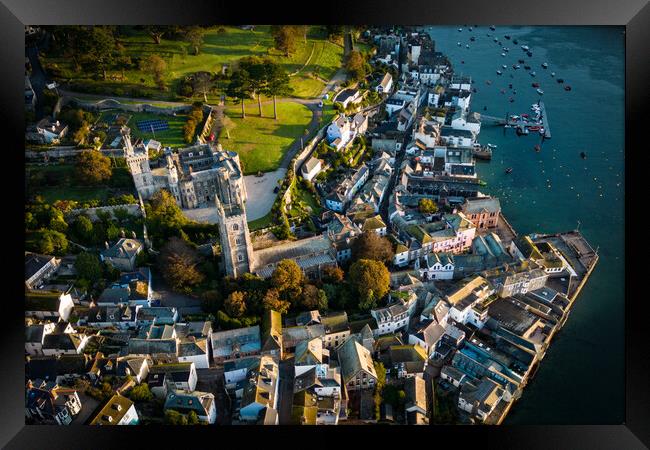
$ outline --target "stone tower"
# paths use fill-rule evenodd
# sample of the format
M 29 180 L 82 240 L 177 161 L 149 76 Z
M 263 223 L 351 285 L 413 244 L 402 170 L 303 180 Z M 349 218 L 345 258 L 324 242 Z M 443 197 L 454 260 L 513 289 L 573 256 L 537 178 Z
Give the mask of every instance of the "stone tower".
M 250 271 L 255 265 L 253 248 L 247 223 L 247 217 L 242 205 L 223 205 L 218 198 L 214 198 L 218 210 L 220 239 L 225 271 L 226 275 L 236 277 L 240 276 Z
M 124 148 L 126 164 L 132 175 L 137 192 L 145 199 L 150 198 L 155 192 L 154 180 L 149 163 L 148 151 L 143 147 L 133 148 L 131 141 L 129 127 L 123 126 L 121 132 L 125 146 Z

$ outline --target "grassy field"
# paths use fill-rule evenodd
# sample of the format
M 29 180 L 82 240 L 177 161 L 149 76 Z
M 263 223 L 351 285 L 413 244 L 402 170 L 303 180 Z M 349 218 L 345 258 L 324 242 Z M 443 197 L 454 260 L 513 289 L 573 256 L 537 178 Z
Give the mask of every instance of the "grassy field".
M 249 101 L 246 105 L 247 118 L 241 119 L 241 106 L 229 104 L 226 108 L 226 114 L 232 120 L 232 126 L 229 130 L 229 140 L 223 130 L 219 140 L 224 149 L 235 151 L 239 153 L 245 174 L 270 171 L 277 169 L 285 153 L 294 141 L 302 135 L 310 122 L 312 116 L 311 112 L 306 106 L 296 103 L 277 103 L 279 120 L 273 120 L 273 103 L 263 104 L 262 109 L 263 117 L 259 117 L 258 108 L 256 103 Z
M 124 193 L 134 193 L 134 189 L 130 174 L 125 167 L 113 168 L 113 174 L 111 180 L 101 186 L 81 186 L 75 178 L 75 166 L 71 164 L 64 164 L 60 165 L 34 166 L 26 166 L 26 178 L 29 184 L 28 189 L 29 194 L 42 196 L 45 202 L 50 204 L 58 200 L 68 200 L 84 202 L 97 199 L 104 203 L 110 197 Z
M 55 78 L 69 80 L 75 84 L 74 88 L 95 93 L 104 93 L 111 92 L 117 96 L 132 96 L 131 89 L 137 89 L 158 100 L 170 100 L 175 98 L 179 82 L 186 76 L 199 71 L 221 72 L 223 64 L 229 64 L 245 56 L 269 56 L 281 63 L 289 74 L 293 74 L 291 82 L 296 97 L 313 97 L 318 95 L 326 83 L 314 77 L 329 80 L 342 64 L 343 47 L 327 41 L 323 29 L 319 27 L 310 27 L 306 40 L 298 39 L 295 52 L 287 58 L 275 49 L 269 26 L 257 26 L 254 31 L 240 29 L 236 27 L 225 27 L 225 33 L 219 33 L 219 27 L 207 27 L 200 55 L 193 55 L 188 42 L 179 40 L 162 39 L 161 44 L 156 44 L 145 32 L 131 29 L 129 34 L 118 38 L 128 54 L 135 61 L 143 59 L 152 54 L 157 54 L 166 61 L 167 69 L 165 80 L 169 90 L 161 91 L 155 87 L 152 75 L 135 68 L 123 71 L 117 70 L 109 72 L 108 80 L 94 80 L 87 74 L 74 71 L 69 58 L 44 56 L 42 60 L 46 68 Z M 213 102 L 218 96 L 208 99 Z
M 190 145 L 185 142 L 183 134 L 183 127 L 187 120 L 187 116 L 183 115 L 171 116 L 148 113 L 128 113 L 132 116 L 127 125 L 130 127 L 132 136 L 137 138 L 148 139 L 152 138 L 162 143 L 163 146 L 167 146 L 175 148 Z M 167 120 L 169 126 L 169 130 L 149 132 L 139 130 L 136 123 L 141 120 L 150 120 L 153 119 Z
M 251 232 L 265 228 L 271 225 L 272 219 L 272 214 L 270 211 L 268 214 L 262 217 L 248 222 L 249 231 Z

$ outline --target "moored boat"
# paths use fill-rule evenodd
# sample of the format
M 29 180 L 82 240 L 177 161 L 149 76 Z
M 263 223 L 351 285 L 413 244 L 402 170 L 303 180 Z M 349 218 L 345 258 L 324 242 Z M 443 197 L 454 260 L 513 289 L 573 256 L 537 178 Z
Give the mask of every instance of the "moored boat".
M 534 148 L 536 152 L 539 152 L 541 149 L 541 147 L 538 143 Z
M 585 152 L 584 151 L 580 153 L 580 155 L 582 159 L 586 159 L 587 156 Z
M 544 93 L 544 91 L 540 89 L 537 89 L 537 92 L 539 95 L 543 95 Z
M 482 146 L 478 144 L 477 144 L 472 147 L 472 153 L 475 158 L 485 160 L 491 160 L 492 156 L 492 149 L 486 146 Z
M 540 87 L 539 83 L 535 82 L 533 84 L 532 82 L 532 87 L 534 88 L 538 88 Z
M 505 173 L 508 174 L 512 173 L 513 169 L 510 167 L 509 167 L 505 169 Z
M 567 85 L 566 85 L 564 89 L 566 90 L 564 91 L 571 91 L 571 86 Z
M 502 75 L 502 72 L 499 70 L 496 71 L 497 75 Z
M 546 69 L 548 68 L 548 65 L 545 61 L 543 64 L 542 62 L 542 66 L 545 70 Z

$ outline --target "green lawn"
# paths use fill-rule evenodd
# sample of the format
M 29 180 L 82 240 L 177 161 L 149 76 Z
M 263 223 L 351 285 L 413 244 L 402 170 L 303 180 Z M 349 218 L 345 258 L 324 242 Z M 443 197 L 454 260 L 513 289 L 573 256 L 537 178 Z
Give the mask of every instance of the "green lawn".
M 175 147 L 183 147 L 189 145 L 185 142 L 183 132 L 183 127 L 187 120 L 187 115 L 168 116 L 150 113 L 127 113 L 132 116 L 127 125 L 131 130 L 131 135 L 137 138 L 148 139 L 152 138 L 162 143 L 163 146 Z M 169 126 L 169 130 L 149 132 L 139 130 L 136 123 L 141 120 L 149 120 L 152 119 L 167 120 Z
M 69 200 L 81 202 L 85 202 L 96 199 L 103 203 L 110 198 L 121 193 L 135 193 L 130 174 L 126 168 L 113 168 L 113 177 L 106 183 L 99 186 L 81 186 L 74 176 L 75 168 L 71 163 L 61 165 L 33 166 L 26 166 L 26 178 L 28 182 L 28 194 L 41 195 L 46 203 L 51 204 L 57 200 Z
M 228 139 L 223 129 L 219 140 L 224 149 L 235 151 L 239 153 L 245 174 L 252 174 L 261 171 L 265 172 L 277 169 L 285 153 L 294 141 L 302 135 L 310 122 L 312 116 L 311 112 L 306 106 L 295 103 L 278 103 L 278 120 L 273 120 L 273 103 L 264 104 L 262 108 L 263 117 L 259 117 L 257 103 L 249 100 L 246 106 L 246 119 L 241 119 L 241 106 L 229 104 L 226 108 L 226 115 L 230 117 L 232 124 Z
M 155 87 L 152 75 L 143 72 L 137 68 L 110 71 L 107 80 L 93 80 L 95 75 L 74 71 L 70 58 L 45 55 L 42 59 L 43 64 L 54 78 L 73 81 L 75 88 L 93 93 L 104 94 L 110 92 L 117 96 L 133 96 L 131 90 L 136 89 L 158 100 L 174 100 L 179 82 L 186 76 L 198 71 L 221 72 L 223 64 L 229 64 L 245 56 L 269 56 L 280 62 L 289 74 L 299 71 L 298 75 L 292 76 L 291 84 L 295 91 L 294 95 L 302 97 L 313 97 L 319 94 L 325 83 L 313 78 L 312 73 L 326 80 L 330 79 L 342 64 L 343 47 L 327 41 L 322 27 L 310 27 L 306 42 L 302 39 L 297 40 L 295 52 L 287 58 L 275 49 L 269 26 L 257 26 L 254 31 L 242 30 L 236 27 L 225 27 L 226 33 L 219 33 L 219 27 L 207 27 L 200 55 L 194 55 L 187 41 L 163 39 L 160 44 L 156 44 L 144 31 L 130 30 L 130 35 L 118 38 L 128 54 L 134 61 L 142 60 L 152 54 L 160 55 L 167 63 L 166 83 L 169 89 L 164 92 Z M 303 68 L 313 50 L 313 54 L 307 66 Z
M 271 225 L 272 219 L 272 214 L 270 211 L 268 214 L 262 217 L 248 222 L 249 231 L 251 232 L 265 228 Z

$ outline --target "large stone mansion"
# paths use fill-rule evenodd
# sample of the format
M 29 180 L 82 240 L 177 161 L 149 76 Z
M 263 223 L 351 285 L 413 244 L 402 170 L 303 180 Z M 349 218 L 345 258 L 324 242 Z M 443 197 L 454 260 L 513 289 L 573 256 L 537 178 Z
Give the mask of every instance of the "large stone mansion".
M 234 152 L 223 151 L 219 144 L 216 149 L 208 144 L 201 144 L 180 149 L 175 152 L 167 148 L 164 153 L 164 166 L 152 169 L 149 162 L 148 148 L 141 144 L 133 148 L 131 141 L 129 128 L 123 127 L 121 131 L 125 145 L 125 159 L 133 178 L 137 192 L 144 199 L 149 199 L 153 194 L 162 189 L 168 190 L 182 209 L 192 209 L 204 207 L 216 207 L 226 274 L 235 277 L 251 271 L 254 265 L 253 247 L 251 242 L 244 205 L 247 197 L 238 154 Z

